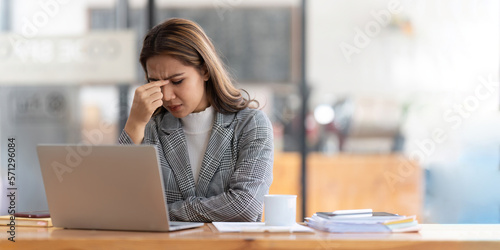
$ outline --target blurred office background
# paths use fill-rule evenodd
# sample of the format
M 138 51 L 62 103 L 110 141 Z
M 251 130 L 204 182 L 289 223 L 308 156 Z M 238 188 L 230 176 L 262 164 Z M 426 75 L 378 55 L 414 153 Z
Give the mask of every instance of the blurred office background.
M 0 118 L 1 214 L 5 214 L 7 206 L 7 139 L 15 136 L 17 143 L 16 184 L 18 188 L 18 210 L 47 210 L 35 146 L 40 143 L 74 143 L 113 144 L 124 125 L 135 88 L 144 83 L 144 76 L 138 60 L 142 39 L 149 26 L 172 17 L 183 17 L 198 22 L 212 39 L 239 87 L 258 99 L 273 123 L 275 148 L 275 175 L 271 193 L 297 193 L 307 204 L 302 212 L 305 217 L 319 210 L 367 208 L 392 212 L 418 214 L 422 223 L 500 223 L 500 110 L 498 86 L 499 77 L 500 5 L 496 0 L 246 0 L 127 0 L 81 0 L 75 1 L 41 0 L 0 0 Z M 306 171 L 301 170 L 301 144 L 305 142 L 307 150 Z M 302 45 L 305 45 L 305 58 L 302 58 Z M 307 173 L 304 183 L 300 176 Z M 303 106 L 307 112 L 301 115 Z

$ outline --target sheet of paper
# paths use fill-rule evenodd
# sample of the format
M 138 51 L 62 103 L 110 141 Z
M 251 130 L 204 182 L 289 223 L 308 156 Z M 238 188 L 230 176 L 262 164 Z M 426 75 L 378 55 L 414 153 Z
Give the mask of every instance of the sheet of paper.
M 315 231 L 308 227 L 297 224 L 290 226 L 266 226 L 264 222 L 213 222 L 212 224 L 217 228 L 219 232 L 269 232 L 274 233 L 278 232 L 283 233 L 298 233 L 307 232 L 311 233 Z

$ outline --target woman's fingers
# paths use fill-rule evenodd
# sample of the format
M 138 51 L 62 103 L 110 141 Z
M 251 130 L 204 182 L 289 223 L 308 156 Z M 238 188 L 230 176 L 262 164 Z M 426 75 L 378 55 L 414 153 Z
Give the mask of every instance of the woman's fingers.
M 145 98 L 149 96 L 151 96 L 157 93 L 161 93 L 161 88 L 159 87 L 154 87 L 147 89 L 142 92 L 143 97 L 145 97 Z
M 151 117 L 153 113 L 158 107 L 162 106 L 162 99 L 163 95 L 161 91 L 161 87 L 169 83 L 169 81 L 160 80 L 162 81 L 157 81 L 148 83 L 143 85 L 136 89 L 134 99 L 131 110 L 130 115 L 134 120 L 138 120 L 142 122 L 147 122 Z
M 158 99 L 156 100 L 151 103 L 154 108 L 155 106 L 155 111 L 156 109 L 156 108 L 160 107 L 164 104 L 163 103 L 161 99 Z
M 158 81 L 150 82 L 140 87 L 144 87 L 146 89 L 154 88 L 158 88 L 163 86 L 169 83 L 171 81 L 169 80 L 162 80 Z
M 137 90 L 140 97 L 144 99 L 156 93 L 161 93 L 161 87 L 166 85 L 167 83 L 168 85 L 168 81 L 155 81 L 157 82 L 152 82 L 144 85 L 138 88 Z
M 160 100 L 161 102 L 163 95 L 161 92 L 156 92 L 152 94 L 151 93 L 150 98 L 147 98 L 153 102 L 157 100 Z
M 161 92 L 157 92 L 148 97 L 149 98 L 144 99 L 144 106 L 148 107 L 148 109 L 155 109 L 162 105 L 163 103 L 162 98 L 163 96 Z

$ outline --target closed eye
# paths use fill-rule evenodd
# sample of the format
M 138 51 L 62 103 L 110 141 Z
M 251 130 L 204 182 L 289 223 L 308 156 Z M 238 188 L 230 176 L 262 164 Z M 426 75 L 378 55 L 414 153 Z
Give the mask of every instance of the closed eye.
M 178 81 L 172 81 L 172 84 L 177 85 L 183 82 L 184 79 L 182 79 Z

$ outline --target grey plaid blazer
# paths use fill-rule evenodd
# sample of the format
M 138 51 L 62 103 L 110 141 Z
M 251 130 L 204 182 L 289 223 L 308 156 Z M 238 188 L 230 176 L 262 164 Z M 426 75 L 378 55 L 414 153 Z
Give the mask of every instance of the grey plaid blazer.
M 197 183 L 194 182 L 188 155 L 186 140 L 180 120 L 167 112 L 153 117 L 146 126 L 143 144 L 152 144 L 157 148 L 165 186 L 165 193 L 171 220 L 208 222 L 217 221 L 260 221 L 262 216 L 264 197 L 268 192 L 272 182 L 273 154 L 273 137 L 272 126 L 268 118 L 262 111 L 248 108 L 236 113 L 228 114 L 216 113 L 215 119 Z M 132 140 L 123 130 L 118 140 L 120 144 L 133 144 Z

